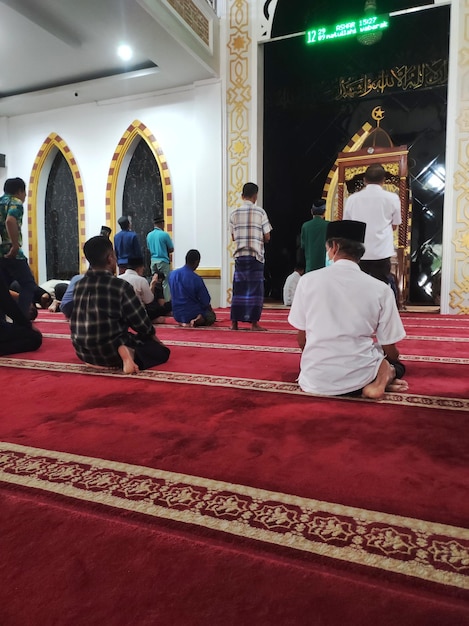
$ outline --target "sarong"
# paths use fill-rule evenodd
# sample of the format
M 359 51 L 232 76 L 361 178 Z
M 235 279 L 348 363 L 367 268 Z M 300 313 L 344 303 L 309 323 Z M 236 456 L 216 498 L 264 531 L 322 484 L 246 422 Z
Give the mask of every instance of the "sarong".
M 231 313 L 230 317 L 232 321 L 253 322 L 258 322 L 260 318 L 262 310 L 264 298 L 264 264 L 258 261 L 255 257 L 249 256 L 242 256 L 235 259 L 235 266 L 231 307 Z

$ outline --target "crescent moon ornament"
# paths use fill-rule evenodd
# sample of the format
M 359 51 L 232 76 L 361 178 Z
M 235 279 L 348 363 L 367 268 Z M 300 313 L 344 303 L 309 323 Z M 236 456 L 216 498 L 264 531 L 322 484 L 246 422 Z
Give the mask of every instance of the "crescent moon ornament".
M 379 105 L 372 110 L 371 116 L 377 123 L 378 128 L 380 124 L 380 121 L 384 118 L 385 114 L 385 113 L 381 108 Z

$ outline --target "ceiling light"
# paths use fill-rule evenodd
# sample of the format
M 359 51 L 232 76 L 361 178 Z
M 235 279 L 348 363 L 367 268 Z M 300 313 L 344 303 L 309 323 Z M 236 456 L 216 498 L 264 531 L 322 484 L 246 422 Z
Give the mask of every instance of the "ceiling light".
M 133 55 L 133 53 L 132 49 L 129 45 L 125 44 L 123 44 L 118 47 L 117 52 L 118 55 L 122 60 L 127 61 L 131 59 Z

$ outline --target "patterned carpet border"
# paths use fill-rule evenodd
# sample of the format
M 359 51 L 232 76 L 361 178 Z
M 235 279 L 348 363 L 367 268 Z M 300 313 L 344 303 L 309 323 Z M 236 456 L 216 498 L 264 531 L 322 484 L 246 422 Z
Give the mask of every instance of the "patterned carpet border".
M 376 403 L 376 401 L 360 398 L 319 396 L 302 392 L 297 383 L 225 376 L 217 376 L 179 372 L 169 372 L 153 370 L 145 370 L 132 377 L 126 376 L 121 370 L 99 370 L 83 364 L 71 364 L 48 361 L 40 361 L 2 357 L 0 361 L 0 367 L 9 367 L 25 369 L 38 370 L 101 376 L 151 380 L 162 382 L 199 385 L 221 387 L 245 390 L 287 394 L 312 398 L 320 398 L 338 401 Z M 417 407 L 423 407 L 429 409 L 442 409 L 465 412 L 469 411 L 469 398 L 459 398 L 390 393 L 386 393 L 384 398 L 379 404 L 386 404 Z
M 304 498 L 250 487 L 100 459 L 0 442 L 0 480 L 8 483 L 59 494 L 64 496 L 197 526 L 336 559 L 469 590 L 469 531 L 461 528 Z

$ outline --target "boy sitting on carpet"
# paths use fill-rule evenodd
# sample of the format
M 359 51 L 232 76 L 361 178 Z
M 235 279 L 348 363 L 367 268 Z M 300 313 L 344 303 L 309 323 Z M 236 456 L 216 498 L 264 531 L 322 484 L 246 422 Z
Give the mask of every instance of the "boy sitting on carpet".
M 386 391 L 405 392 L 408 388 L 407 382 L 401 379 L 405 371 L 404 365 L 398 360 L 399 353 L 395 343 L 405 338 L 405 331 L 400 318 L 392 289 L 385 283 L 362 272 L 358 264 L 364 252 L 365 223 L 351 220 L 329 222 L 326 233 L 326 251 L 333 265 L 305 274 L 298 283 L 289 317 L 290 324 L 298 329 L 298 344 L 302 350 L 299 383 L 302 390 L 309 393 L 325 395 L 361 395 L 366 398 L 381 400 Z
M 133 287 L 126 281 L 118 278 L 114 275 L 117 264 L 111 241 L 99 235 L 86 241 L 83 251 L 91 267 L 76 284 L 73 293 L 73 307 L 70 320 L 72 342 L 78 357 L 89 365 L 101 367 L 119 367 L 128 375 L 166 362 L 171 351 L 159 341 L 155 334 L 155 330 Z M 130 326 L 137 334 L 127 332 Z

